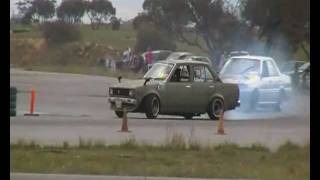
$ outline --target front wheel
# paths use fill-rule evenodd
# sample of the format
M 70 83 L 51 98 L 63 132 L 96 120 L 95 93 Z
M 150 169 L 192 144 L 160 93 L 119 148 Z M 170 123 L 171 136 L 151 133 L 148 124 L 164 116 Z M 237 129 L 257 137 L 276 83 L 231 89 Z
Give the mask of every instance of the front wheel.
M 193 117 L 193 115 L 191 114 L 185 114 L 184 117 L 186 120 L 191 120 Z
M 285 94 L 282 90 L 279 94 L 279 96 L 277 102 L 273 107 L 274 111 L 279 112 L 281 112 L 282 109 L 281 106 L 285 97 Z
M 144 104 L 145 108 L 146 117 L 149 119 L 155 119 L 158 115 L 160 111 L 160 102 L 157 96 L 155 95 L 151 95 L 147 96 Z
M 251 94 L 250 96 L 245 99 L 244 98 L 241 102 L 240 109 L 242 109 L 242 111 L 247 113 L 254 112 L 256 109 L 258 104 L 259 98 L 259 92 L 258 90 L 254 90 Z
M 209 106 L 208 113 L 208 114 L 210 118 L 210 119 L 214 120 L 218 120 L 222 112 L 224 112 L 224 103 L 222 99 L 220 98 L 214 98 L 211 102 Z

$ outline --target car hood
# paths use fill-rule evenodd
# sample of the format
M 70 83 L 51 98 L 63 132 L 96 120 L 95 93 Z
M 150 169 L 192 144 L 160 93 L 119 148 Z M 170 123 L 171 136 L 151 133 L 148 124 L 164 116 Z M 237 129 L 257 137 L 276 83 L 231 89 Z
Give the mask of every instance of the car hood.
M 129 80 L 123 81 L 120 83 L 115 84 L 112 86 L 110 87 L 115 88 L 123 88 L 134 89 L 140 87 L 142 87 L 145 81 L 144 79 L 139 79 L 141 80 Z M 157 83 L 154 81 L 149 81 L 151 82 L 147 82 L 147 85 Z

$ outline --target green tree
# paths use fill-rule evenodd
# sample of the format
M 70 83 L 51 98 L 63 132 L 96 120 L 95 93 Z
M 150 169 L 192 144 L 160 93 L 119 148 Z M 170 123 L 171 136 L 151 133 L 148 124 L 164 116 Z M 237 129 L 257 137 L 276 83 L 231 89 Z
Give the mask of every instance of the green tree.
M 156 26 L 155 26 L 151 23 L 141 23 L 137 31 L 137 40 L 135 46 L 135 51 L 141 53 L 146 51 L 149 46 L 153 49 L 171 50 L 175 50 L 177 48 L 176 47 L 170 34 L 167 34 L 158 30 Z
M 285 47 L 291 56 L 296 50 L 300 45 L 303 49 L 308 59 L 310 54 L 306 50 L 303 43 L 305 42 L 309 43 L 310 39 L 310 0 L 242 0 L 241 5 L 243 9 L 242 14 L 243 18 L 249 21 L 252 27 L 259 27 L 258 38 L 266 40 L 265 52 L 268 56 L 271 52 L 271 48 L 274 46 L 283 44 L 281 40 L 282 39 L 286 41 Z
M 111 17 L 110 19 L 112 28 L 112 30 L 119 30 L 121 25 L 121 21 L 120 17 L 119 19 L 115 17 Z
M 55 14 L 55 6 L 56 0 L 33 0 L 28 2 L 31 4 L 30 9 L 31 7 L 30 12 L 32 16 L 32 19 L 35 20 L 39 21 L 41 23 L 45 22 L 47 19 L 52 18 Z
M 250 33 L 245 23 L 241 22 L 238 17 L 229 4 L 222 0 L 214 0 L 216 1 L 208 0 L 144 0 L 143 7 L 147 14 L 158 27 L 162 30 L 175 35 L 175 38 L 180 41 L 198 47 L 209 54 L 210 57 L 214 60 L 215 64 L 219 64 L 221 54 L 224 50 L 236 48 L 234 41 L 242 42 L 238 40 L 245 37 L 250 37 Z M 194 31 L 186 31 L 185 28 L 189 24 L 195 24 Z M 202 39 L 205 43 L 205 47 L 200 43 Z
M 81 18 L 84 16 L 86 8 L 86 2 L 83 0 L 63 0 L 59 7 L 57 9 L 57 17 L 62 20 L 69 23 L 81 23 Z
M 107 0 L 93 0 L 87 2 L 87 14 L 90 20 L 92 29 L 96 29 L 105 21 L 109 21 L 111 17 L 112 17 L 116 14 L 116 10 L 113 6 L 111 2 Z

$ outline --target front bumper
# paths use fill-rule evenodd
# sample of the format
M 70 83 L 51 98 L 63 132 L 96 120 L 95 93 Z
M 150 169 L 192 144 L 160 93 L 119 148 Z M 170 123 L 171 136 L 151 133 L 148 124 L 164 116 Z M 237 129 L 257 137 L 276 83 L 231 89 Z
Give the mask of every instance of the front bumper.
M 137 100 L 133 98 L 117 97 L 109 97 L 108 99 L 111 106 L 109 107 L 113 110 L 117 110 L 120 111 L 124 109 L 125 107 L 127 111 L 133 111 L 137 106 L 138 102 Z

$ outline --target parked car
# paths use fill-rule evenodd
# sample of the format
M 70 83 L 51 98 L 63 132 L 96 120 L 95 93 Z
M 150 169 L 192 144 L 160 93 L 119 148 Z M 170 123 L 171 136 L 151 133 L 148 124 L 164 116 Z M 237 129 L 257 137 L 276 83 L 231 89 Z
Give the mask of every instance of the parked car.
M 305 64 L 301 66 L 298 68 L 299 78 L 299 84 L 302 89 L 310 89 L 310 63 L 305 63 Z
M 212 65 L 213 67 L 212 62 L 208 57 L 202 56 L 195 56 L 191 55 L 193 56 L 186 56 L 185 59 L 188 60 L 199 61 L 208 63 L 212 68 Z
M 281 111 L 281 107 L 282 103 L 291 92 L 291 81 L 290 77 L 281 73 L 277 65 L 273 59 L 269 57 L 257 56 L 235 56 L 228 60 L 222 69 L 220 73 L 220 77 L 223 82 L 239 84 L 240 94 L 241 108 L 246 111 L 250 111 L 262 105 L 271 105 L 276 111 Z
M 239 90 L 236 84 L 223 83 L 215 72 L 210 68 L 208 63 L 198 61 L 182 60 L 165 60 L 154 64 L 150 70 L 144 75 L 144 79 L 140 80 L 123 82 L 114 85 L 109 88 L 109 101 L 111 105 L 111 109 L 113 109 L 118 117 L 123 117 L 123 108 L 126 108 L 128 112 L 134 112 L 145 113 L 147 117 L 151 119 L 156 118 L 159 114 L 168 115 L 178 115 L 183 116 L 187 119 L 192 119 L 193 116 L 199 116 L 207 112 L 211 119 L 216 120 L 222 111 L 227 111 L 236 108 L 239 104 Z
M 170 54 L 166 59 L 167 60 L 182 60 L 189 56 L 192 56 L 193 54 L 189 52 L 174 52 Z
M 154 50 L 156 51 L 152 51 L 153 59 L 153 63 L 154 63 L 161 60 L 164 60 L 173 52 L 169 50 Z M 145 54 L 148 52 L 144 52 L 142 55 L 142 56 L 145 61 Z
M 289 75 L 293 73 L 296 66 L 299 68 L 300 67 L 305 64 L 307 63 L 303 61 L 299 61 L 291 60 L 293 61 L 289 61 L 285 63 L 280 66 L 280 71 L 284 74 Z
M 228 54 L 228 58 L 230 58 L 236 56 L 244 56 L 244 55 L 248 56 L 250 54 L 246 51 L 232 51 Z

